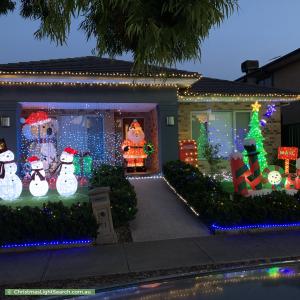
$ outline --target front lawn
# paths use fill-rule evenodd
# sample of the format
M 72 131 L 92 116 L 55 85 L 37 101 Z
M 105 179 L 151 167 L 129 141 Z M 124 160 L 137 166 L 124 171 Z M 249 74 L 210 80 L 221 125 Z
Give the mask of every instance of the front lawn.
M 73 196 L 68 197 L 64 197 L 59 195 L 56 190 L 49 190 L 46 196 L 42 197 L 33 197 L 27 189 L 24 189 L 20 197 L 16 200 L 12 201 L 8 201 L 0 200 L 0 205 L 3 205 L 13 207 L 13 208 L 26 206 L 35 207 L 42 207 L 44 203 L 51 201 L 52 202 L 57 202 L 62 201 L 65 206 L 70 206 L 78 202 L 89 202 L 88 191 L 88 187 L 80 187 L 77 191 Z

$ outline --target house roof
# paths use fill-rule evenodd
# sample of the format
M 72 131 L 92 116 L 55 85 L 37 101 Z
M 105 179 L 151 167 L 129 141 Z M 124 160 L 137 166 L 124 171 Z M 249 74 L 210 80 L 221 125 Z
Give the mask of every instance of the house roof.
M 196 72 L 192 72 L 170 68 L 164 68 L 149 66 L 146 73 L 133 73 L 133 62 L 106 58 L 102 58 L 94 56 L 87 56 L 85 57 L 65 58 L 23 62 L 3 64 L 0 64 L 0 74 L 32 74 L 34 71 L 34 74 L 47 75 L 51 74 L 58 75 L 102 76 L 107 77 L 115 76 L 123 77 L 121 76 L 140 77 L 173 77 L 177 78 L 179 77 L 200 78 L 200 74 Z
M 278 58 L 263 66 L 262 66 L 256 70 L 253 71 L 248 74 L 242 76 L 235 80 L 238 81 L 244 81 L 247 77 L 262 78 L 267 76 L 274 71 L 283 67 L 287 65 L 288 64 L 293 63 L 300 60 L 300 48 L 297 49 L 285 55 Z
M 182 97 L 199 96 L 208 96 L 212 95 L 223 96 L 283 96 L 295 96 L 300 95 L 296 92 L 282 89 L 262 86 L 240 82 L 225 80 L 217 79 L 206 77 L 202 77 L 189 88 L 184 90 L 181 90 L 180 94 Z

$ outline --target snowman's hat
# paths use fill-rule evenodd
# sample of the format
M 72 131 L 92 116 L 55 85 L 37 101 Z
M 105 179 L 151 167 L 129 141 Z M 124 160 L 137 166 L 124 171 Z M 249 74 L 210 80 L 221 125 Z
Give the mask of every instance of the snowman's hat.
M 134 119 L 131 124 L 129 129 L 137 129 L 141 128 L 140 124 L 139 123 L 136 119 Z
M 64 153 L 65 152 L 69 154 L 74 155 L 78 153 L 78 151 L 70 147 L 68 147 L 64 149 Z
M 30 125 L 41 125 L 47 123 L 49 123 L 51 120 L 51 118 L 49 118 L 47 113 L 43 111 L 38 111 L 30 114 L 28 118 L 25 120 L 25 124 Z
M 6 139 L 0 139 L 0 153 L 2 153 L 8 150 L 5 140 Z
M 28 161 L 29 162 L 31 163 L 34 162 L 41 160 L 36 156 L 32 156 L 27 159 Z

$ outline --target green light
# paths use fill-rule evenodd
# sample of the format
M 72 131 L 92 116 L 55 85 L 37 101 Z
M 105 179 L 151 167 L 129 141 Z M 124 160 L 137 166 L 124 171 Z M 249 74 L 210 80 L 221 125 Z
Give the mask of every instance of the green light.
M 199 137 L 197 141 L 198 157 L 198 159 L 204 159 L 205 157 L 205 149 L 208 144 L 208 140 L 206 127 L 204 122 L 201 122 L 200 125 L 200 129 L 199 127 L 200 132 L 199 133 Z
M 272 277 L 278 277 L 279 275 L 279 269 L 278 267 L 275 267 L 268 269 L 268 271 L 267 271 L 269 276 Z
M 261 173 L 268 166 L 267 159 L 267 153 L 264 148 L 264 143 L 263 145 L 264 138 L 261 131 L 259 117 L 259 113 L 255 110 L 252 114 L 249 126 L 251 128 L 250 129 L 245 139 L 254 139 L 256 142 L 256 146 L 258 153 L 259 151 L 258 159 L 260 167 Z M 247 163 L 248 165 L 248 159 L 246 150 L 244 150 L 243 153 L 243 159 L 246 165 Z

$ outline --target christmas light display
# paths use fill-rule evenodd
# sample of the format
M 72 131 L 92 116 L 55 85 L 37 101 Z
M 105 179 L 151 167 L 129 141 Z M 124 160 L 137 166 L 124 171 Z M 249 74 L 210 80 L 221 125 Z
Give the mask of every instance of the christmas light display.
M 264 182 L 264 187 L 266 188 L 270 188 L 273 190 L 282 190 L 280 189 L 284 188 L 284 171 L 281 167 L 273 165 L 269 165 L 263 172 Z
M 179 143 L 179 159 L 184 162 L 192 165 L 197 167 L 198 165 L 198 156 L 197 145 L 195 141 L 196 140 L 180 140 Z
M 275 224 L 255 224 L 251 225 L 231 226 L 221 226 L 214 224 L 210 227 L 213 232 L 237 232 L 248 231 L 252 229 L 260 229 L 264 230 L 264 231 L 268 229 L 271 230 L 277 229 L 292 228 L 300 228 L 300 222 L 295 222 L 295 223 Z
M 88 245 L 92 243 L 94 241 L 91 239 L 83 239 L 79 240 L 72 240 L 52 241 L 48 241 L 34 242 L 20 243 L 10 244 L 6 244 L 0 245 L 0 248 L 5 249 L 18 248 L 37 247 L 45 247 L 54 246 L 73 245 Z
M 205 158 L 205 148 L 207 147 L 208 143 L 208 139 L 206 126 L 204 122 L 200 122 L 199 127 L 199 137 L 197 141 L 198 159 L 200 159 L 200 160 Z
M 17 170 L 17 165 L 15 162 L 15 157 L 13 152 L 8 149 L 5 140 L 1 138 L 0 143 L 0 199 L 11 201 L 17 199 L 21 195 L 22 191 L 22 183 L 20 179 L 16 174 Z
M 257 150 L 256 141 L 251 139 L 246 139 L 244 142 L 244 146 L 247 153 L 246 155 L 248 158 L 251 175 L 246 178 L 247 183 L 250 184 L 251 188 L 254 190 L 258 190 L 262 189 L 262 178 L 260 169 L 260 165 L 258 160 L 259 153 Z
M 273 113 L 276 112 L 276 108 L 275 104 L 271 104 L 267 105 L 267 111 L 265 112 L 264 117 L 265 117 L 269 119 L 271 118 Z M 267 122 L 265 119 L 262 119 L 261 118 L 260 123 L 262 126 L 266 126 Z
M 83 176 L 87 177 L 91 177 L 92 173 L 93 159 L 90 153 L 89 152 L 85 152 L 83 155 L 82 162 L 83 160 Z
M 75 154 L 77 155 L 74 155 L 73 161 L 74 169 L 74 174 L 77 176 L 81 176 L 81 156 L 79 154 Z
M 49 186 L 47 181 L 45 172 L 43 168 L 43 164 L 41 160 L 36 156 L 33 156 L 28 158 L 28 162 L 30 162 L 31 166 L 31 181 L 29 186 L 29 190 L 32 195 L 36 197 L 42 197 L 46 195 L 49 189 Z
M 22 121 L 25 122 L 22 129 L 23 137 L 22 153 L 23 152 L 25 157 L 32 156 L 36 156 L 40 158 L 43 163 L 43 167 L 45 171 L 53 171 L 57 164 L 56 136 L 58 128 L 57 120 L 53 119 L 49 117 L 47 112 L 43 111 L 37 111 L 31 113 L 27 118 Z
M 103 123 L 110 124 L 114 129 L 115 119 L 121 117 L 121 111 L 116 107 L 111 111 L 102 110 L 102 104 L 97 105 L 97 110 L 94 109 L 95 105 L 87 103 L 83 105 L 72 105 L 72 110 L 64 109 L 70 107 L 66 104 L 54 103 L 39 103 L 38 107 L 42 107 L 44 110 L 28 111 L 27 109 L 22 112 L 23 116 L 20 120 L 23 125 L 21 139 L 21 154 L 20 159 L 23 164 L 21 170 L 23 176 L 30 178 L 30 171 L 28 163 L 26 160 L 28 156 L 39 156 L 44 162 L 45 156 L 41 154 L 39 150 L 42 144 L 52 143 L 56 151 L 61 152 L 69 145 L 76 143 L 76 147 L 80 153 L 74 157 L 75 175 L 82 176 L 90 177 L 92 172 L 91 167 L 96 167 L 102 164 L 108 164 L 121 165 L 123 162 L 123 157 L 121 149 L 122 139 L 122 133 L 111 131 L 104 132 Z M 44 138 L 39 138 L 38 131 L 43 131 L 41 124 L 35 126 L 28 124 L 43 119 L 52 121 L 42 125 L 48 128 L 55 124 L 52 128 L 52 136 Z M 50 180 L 50 175 L 55 169 L 59 161 L 58 156 L 49 170 L 45 169 L 47 179 Z M 52 146 L 44 148 L 51 150 Z M 83 155 L 90 152 L 90 156 Z M 54 185 L 50 184 L 51 188 Z
M 66 147 L 68 148 L 65 148 L 60 157 L 60 162 L 57 171 L 59 175 L 58 176 L 56 183 L 56 187 L 59 194 L 66 197 L 71 196 L 77 191 L 78 183 L 78 182 L 74 174 L 74 170 L 75 170 L 73 163 L 74 155 L 78 152 L 70 147 Z
M 149 142 L 145 144 L 144 147 L 144 151 L 148 156 L 152 155 L 155 151 L 154 145 L 150 142 Z
M 234 185 L 234 192 L 242 195 L 243 196 L 247 196 L 248 194 L 248 190 L 246 180 L 246 176 L 250 176 L 250 172 L 247 166 L 243 161 L 243 157 L 241 153 L 233 153 L 230 158 L 232 176 L 232 180 Z
M 235 192 L 245 196 L 249 195 L 247 184 L 251 187 L 251 189 L 256 191 L 262 189 L 262 178 L 258 161 L 258 153 L 256 150 L 256 145 L 255 140 L 244 140 L 244 146 L 247 154 L 246 155 L 249 161 L 249 169 L 247 164 L 243 162 L 241 153 L 233 153 L 230 159 L 232 175 L 234 187 Z
M 298 148 L 296 147 L 279 147 L 278 150 L 278 159 L 282 159 L 285 160 L 285 173 L 288 174 L 289 172 L 289 164 L 290 160 L 297 160 L 298 156 Z
M 243 141 L 248 131 L 248 128 L 236 128 L 237 124 L 236 120 L 237 118 L 237 114 L 242 112 L 235 112 L 218 111 L 216 112 L 208 112 L 192 113 L 192 128 L 193 138 L 197 141 L 198 151 L 198 159 L 203 160 L 204 158 L 204 151 L 207 145 L 209 144 L 213 146 L 220 145 L 220 149 L 216 157 L 220 159 L 228 158 L 232 152 L 237 151 L 243 151 Z M 250 113 L 248 112 L 243 112 L 245 114 Z
M 260 168 L 263 171 L 268 165 L 266 155 L 267 157 L 267 152 L 265 151 L 263 143 L 264 139 L 263 135 L 262 135 L 260 127 L 259 116 L 258 116 L 261 105 L 256 101 L 252 106 L 252 114 L 249 127 L 250 127 L 250 129 L 246 137 L 246 139 L 251 139 L 255 140 L 256 144 L 256 148 L 258 153 L 258 160 Z M 247 163 L 248 158 L 247 157 L 247 153 L 245 150 L 243 153 L 244 158 L 244 162 Z
M 129 172 L 133 168 L 144 169 L 144 161 L 148 156 L 149 155 L 145 152 L 144 147 L 146 143 L 145 139 L 145 135 L 142 128 L 137 120 L 133 120 L 129 127 L 127 135 L 127 139 L 122 143 L 122 149 L 124 152 L 123 156 L 127 163 L 127 168 Z

